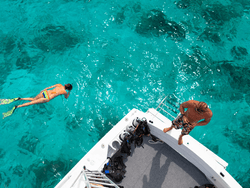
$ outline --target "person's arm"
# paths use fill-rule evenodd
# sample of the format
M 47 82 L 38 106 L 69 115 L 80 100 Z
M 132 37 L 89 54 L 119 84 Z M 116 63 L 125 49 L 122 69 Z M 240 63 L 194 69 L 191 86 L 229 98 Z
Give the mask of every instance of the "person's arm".
M 41 91 L 42 92 L 45 90 L 53 88 L 58 86 L 60 84 L 57 84 L 46 88 Z
M 202 121 L 196 124 L 196 126 L 202 126 L 206 125 L 210 122 L 211 118 L 210 116 L 210 118 L 206 118 Z
M 196 126 L 202 126 L 206 125 L 210 122 L 213 115 L 212 111 L 209 109 L 208 110 L 208 111 L 204 113 L 204 120 L 196 124 Z
M 64 94 L 64 95 L 67 100 L 68 96 L 69 98 L 70 92 L 69 90 L 67 94 Z
M 179 110 L 182 115 L 186 114 L 185 113 L 185 108 L 190 108 L 195 107 L 195 102 L 197 101 L 192 100 L 188 100 L 190 101 L 183 102 L 180 106 Z
M 182 115 L 185 115 L 185 109 L 183 105 L 183 102 L 180 106 L 179 110 Z

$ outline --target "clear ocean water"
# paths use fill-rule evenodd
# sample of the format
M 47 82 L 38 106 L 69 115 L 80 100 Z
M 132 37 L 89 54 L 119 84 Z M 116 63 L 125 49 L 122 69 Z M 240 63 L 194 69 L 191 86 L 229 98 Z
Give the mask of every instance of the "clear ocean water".
M 194 129 L 191 135 L 229 163 L 227 170 L 244 188 L 250 187 L 250 135 L 249 130 L 250 106 L 250 55 L 250 0 L 206 0 L 202 1 L 192 0 L 137 0 L 133 1 L 75 0 L 46 0 L 0 0 L 0 98 L 33 97 L 46 87 L 59 83 L 63 84 L 72 83 L 73 89 L 68 100 L 59 97 L 45 104 L 40 104 L 18 109 L 12 116 L 0 121 L 0 188 L 47 188 L 54 187 L 73 166 L 126 114 L 134 108 L 144 111 L 151 107 L 155 108 L 165 95 L 173 93 L 183 100 L 193 99 L 207 102 L 214 114 L 212 120 L 207 126 Z M 0 106 L 0 113 L 10 110 L 13 106 L 22 102 Z

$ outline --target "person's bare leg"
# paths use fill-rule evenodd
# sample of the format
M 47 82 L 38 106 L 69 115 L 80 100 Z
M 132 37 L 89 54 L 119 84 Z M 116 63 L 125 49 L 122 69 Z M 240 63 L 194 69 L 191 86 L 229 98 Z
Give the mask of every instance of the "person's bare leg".
M 173 129 L 174 128 L 173 124 L 172 126 L 168 128 L 164 128 L 163 131 L 165 133 Z
M 41 99 L 39 98 L 44 98 L 43 94 L 42 93 L 44 92 L 40 92 L 35 98 L 34 96 L 34 100 Z
M 183 143 L 182 137 L 185 136 L 181 134 L 179 137 L 178 141 L 178 145 L 182 145 Z
M 41 99 L 34 100 L 30 102 L 22 104 L 23 105 L 18 105 L 16 108 L 24 107 L 36 104 L 49 102 L 49 99 L 43 98 L 39 98 Z
M 28 97 L 30 98 L 21 98 L 18 100 L 24 100 L 33 101 L 41 98 L 45 98 L 44 97 L 42 93 L 41 91 L 36 97 L 32 98 Z
M 24 100 L 33 101 L 35 99 L 33 98 L 21 98 L 18 100 Z

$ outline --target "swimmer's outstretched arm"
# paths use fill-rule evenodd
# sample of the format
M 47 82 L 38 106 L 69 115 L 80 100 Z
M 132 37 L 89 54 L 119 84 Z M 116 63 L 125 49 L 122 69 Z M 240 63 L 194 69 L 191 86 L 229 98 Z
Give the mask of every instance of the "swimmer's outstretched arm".
M 45 90 L 53 88 L 58 86 L 60 84 L 57 84 L 46 88 L 41 91 L 42 92 Z
M 67 94 L 64 94 L 64 95 L 67 100 L 68 96 L 69 98 L 70 92 L 69 90 Z

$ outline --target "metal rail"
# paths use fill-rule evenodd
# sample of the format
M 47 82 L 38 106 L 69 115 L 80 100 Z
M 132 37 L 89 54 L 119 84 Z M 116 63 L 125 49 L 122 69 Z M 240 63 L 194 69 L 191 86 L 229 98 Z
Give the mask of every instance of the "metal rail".
M 76 179 L 71 186 L 72 188 L 75 187 L 76 182 L 81 178 L 80 182 L 81 181 L 84 181 L 85 183 L 85 187 L 83 188 L 119 188 L 119 186 L 114 183 L 104 174 L 98 171 L 93 171 L 87 170 L 84 166 L 82 171 L 81 171 Z
M 165 113 L 171 118 L 169 119 L 174 119 L 178 116 L 179 112 L 179 107 L 182 102 L 181 103 L 181 99 L 179 99 L 175 94 L 171 94 L 164 97 L 164 98 L 160 103 L 156 109 L 159 112 L 163 111 Z

